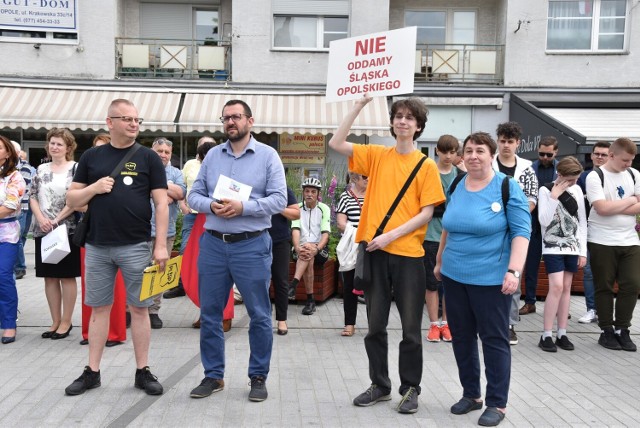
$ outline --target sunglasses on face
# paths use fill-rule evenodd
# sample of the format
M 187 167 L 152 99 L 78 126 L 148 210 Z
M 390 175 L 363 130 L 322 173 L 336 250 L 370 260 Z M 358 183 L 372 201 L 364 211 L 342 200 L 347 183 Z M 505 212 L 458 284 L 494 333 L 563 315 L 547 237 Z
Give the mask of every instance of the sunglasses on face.
M 539 157 L 543 157 L 552 158 L 554 155 L 554 153 L 548 153 L 540 152 L 538 153 Z

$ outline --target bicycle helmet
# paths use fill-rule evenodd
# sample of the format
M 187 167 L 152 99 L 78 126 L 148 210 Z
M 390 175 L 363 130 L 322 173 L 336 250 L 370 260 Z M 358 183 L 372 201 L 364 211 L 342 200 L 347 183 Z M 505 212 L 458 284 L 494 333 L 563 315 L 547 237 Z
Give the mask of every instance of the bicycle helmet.
M 302 183 L 301 187 L 304 189 L 306 187 L 311 187 L 316 188 L 321 191 L 322 187 L 321 183 L 317 178 L 309 177 L 311 178 L 306 178 Z

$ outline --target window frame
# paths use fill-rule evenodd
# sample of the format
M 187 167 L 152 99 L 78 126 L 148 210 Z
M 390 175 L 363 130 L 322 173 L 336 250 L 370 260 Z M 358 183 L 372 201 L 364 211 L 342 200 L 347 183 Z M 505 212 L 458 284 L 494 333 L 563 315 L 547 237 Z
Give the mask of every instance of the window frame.
M 273 14 L 271 22 L 272 27 L 271 48 L 274 51 L 295 51 L 318 52 L 329 52 L 329 47 L 324 48 L 324 40 L 325 34 L 338 34 L 338 32 L 325 30 L 324 20 L 327 18 L 339 18 L 346 19 L 347 23 L 346 33 L 344 38 L 350 37 L 350 21 L 348 15 L 317 15 L 295 14 Z M 288 17 L 293 18 L 314 18 L 316 21 L 316 47 L 305 46 L 293 47 L 275 46 L 276 28 L 276 18 L 286 18 Z
M 6 29 L 2 31 L 10 31 L 27 35 L 28 34 L 32 34 L 45 33 L 45 37 L 4 36 L 0 35 L 0 42 L 5 43 L 47 44 L 56 45 L 80 45 L 79 36 L 79 30 L 71 32 L 55 32 L 35 31 L 13 30 Z M 76 39 L 64 38 L 55 38 L 56 33 L 64 35 L 69 34 L 76 34 Z
M 545 53 L 555 55 L 578 54 L 601 55 L 612 55 L 629 54 L 629 23 L 630 19 L 629 12 L 630 4 L 629 0 L 625 0 L 624 28 L 623 37 L 623 46 L 619 49 L 602 49 L 598 47 L 599 41 L 599 36 L 612 33 L 600 33 L 601 13 L 602 0 L 593 0 L 593 6 L 591 20 L 590 49 L 549 49 L 548 46 L 550 30 L 549 26 L 551 18 L 549 15 L 552 2 L 568 1 L 579 2 L 580 0 L 548 0 L 545 36 Z M 572 17 L 564 17 L 565 19 Z
M 406 25 L 406 17 L 407 13 L 411 13 L 438 12 L 445 13 L 445 40 L 444 45 L 474 45 L 478 44 L 478 16 L 479 12 L 478 8 L 460 7 L 451 7 L 447 8 L 410 8 L 404 9 L 404 14 L 403 18 L 405 27 Z M 474 12 L 474 39 L 473 43 L 457 43 L 453 40 L 454 28 L 454 14 L 457 12 Z M 418 44 L 441 45 L 438 43 L 422 43 L 418 42 Z

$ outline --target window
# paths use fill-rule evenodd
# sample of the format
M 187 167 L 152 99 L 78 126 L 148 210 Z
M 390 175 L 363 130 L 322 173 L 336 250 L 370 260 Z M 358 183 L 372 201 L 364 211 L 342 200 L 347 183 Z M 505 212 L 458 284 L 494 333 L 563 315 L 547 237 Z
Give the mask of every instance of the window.
M 281 50 L 328 50 L 331 41 L 349 37 L 349 21 L 350 5 L 349 0 L 272 0 L 273 26 L 273 48 Z
M 417 44 L 439 45 L 450 44 L 474 44 L 476 39 L 476 11 L 454 10 L 447 10 L 420 11 L 412 10 L 405 10 L 405 26 L 417 26 Z
M 68 40 L 74 43 L 77 43 L 77 33 L 66 33 L 52 32 L 30 31 L 3 30 L 0 30 L 0 38 L 7 38 L 2 41 L 24 41 L 28 38 L 28 42 L 47 42 L 55 40 L 57 42 L 64 40 Z
M 328 49 L 331 41 L 348 37 L 348 17 L 322 17 L 300 16 L 274 16 L 274 48 L 295 48 L 318 49 Z
M 627 11 L 627 0 L 550 0 L 548 14 L 547 50 L 555 51 L 622 52 L 625 48 L 626 19 Z

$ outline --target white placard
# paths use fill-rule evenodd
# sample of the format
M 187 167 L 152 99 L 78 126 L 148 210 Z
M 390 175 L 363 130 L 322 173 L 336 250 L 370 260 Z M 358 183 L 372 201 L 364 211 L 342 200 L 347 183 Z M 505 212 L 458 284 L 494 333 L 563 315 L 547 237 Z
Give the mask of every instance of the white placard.
M 246 185 L 221 174 L 218 179 L 218 181 L 212 195 L 213 199 L 221 200 L 226 199 L 244 201 L 248 201 L 252 190 L 252 186 Z
M 0 28 L 21 31 L 77 32 L 78 28 L 76 0 L 5 0 L 0 2 Z
M 417 27 L 407 27 L 400 29 L 333 41 L 330 44 L 327 79 L 326 98 L 327 102 L 334 102 L 360 98 L 366 93 L 372 96 L 407 94 L 412 93 L 414 88 L 414 76 Z

